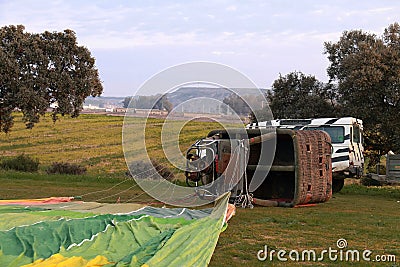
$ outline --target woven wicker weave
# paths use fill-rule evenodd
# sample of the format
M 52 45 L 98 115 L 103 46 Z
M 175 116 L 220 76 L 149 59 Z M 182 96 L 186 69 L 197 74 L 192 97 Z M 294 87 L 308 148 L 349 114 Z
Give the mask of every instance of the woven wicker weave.
M 332 192 L 332 180 L 331 157 L 331 140 L 328 134 L 322 131 L 298 131 L 293 135 L 293 139 L 296 149 L 295 148 L 296 166 L 296 187 L 295 196 L 292 204 L 302 204 L 324 202 L 330 199 Z
M 272 206 L 274 205 L 291 207 L 304 204 L 325 202 L 331 198 L 332 192 L 331 146 L 330 144 L 331 140 L 328 134 L 322 131 L 296 131 L 285 129 L 277 129 L 277 144 L 275 156 L 272 167 L 262 185 L 254 191 L 255 203 L 258 204 Z M 253 148 L 250 152 L 249 160 L 250 164 L 255 164 L 259 150 L 258 146 Z M 248 169 L 248 176 L 251 177 L 254 172 Z M 256 164 L 262 164 L 262 161 Z M 291 166 L 294 167 L 291 172 Z

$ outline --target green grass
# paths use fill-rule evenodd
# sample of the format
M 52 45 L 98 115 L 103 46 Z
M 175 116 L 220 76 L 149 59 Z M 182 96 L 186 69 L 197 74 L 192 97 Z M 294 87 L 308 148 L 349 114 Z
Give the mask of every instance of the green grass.
M 127 170 L 122 147 L 122 128 L 124 117 L 116 116 L 93 115 L 83 114 L 76 118 L 62 117 L 54 124 L 49 115 L 42 117 L 40 122 L 32 130 L 27 130 L 21 120 L 22 114 L 16 113 L 14 126 L 9 134 L 0 133 L 0 159 L 19 155 L 23 153 L 38 158 L 41 164 L 39 167 L 42 172 L 54 162 L 67 162 L 81 164 L 87 167 L 89 175 L 123 175 Z M 181 133 L 179 139 L 179 148 L 184 152 L 194 141 L 205 136 L 210 130 L 221 127 L 217 122 L 189 122 L 181 129 L 177 128 L 176 131 Z M 168 164 L 164 154 L 160 153 L 161 143 L 160 135 L 164 121 L 160 119 L 148 119 L 146 130 L 146 146 L 149 151 L 149 156 L 159 161 Z M 132 118 L 129 123 L 136 124 L 145 124 L 145 118 Z M 172 127 L 181 124 L 172 122 Z
M 122 152 L 121 141 L 121 130 L 123 119 L 122 117 L 113 117 L 89 115 L 82 115 L 75 119 L 67 117 L 61 117 L 59 121 L 53 123 L 50 116 L 42 117 L 40 123 L 36 124 L 32 130 L 27 130 L 21 120 L 21 114 L 16 114 L 14 126 L 9 134 L 0 134 L 0 157 L 16 156 L 22 153 L 38 158 L 41 164 L 40 168 L 43 170 L 53 162 L 63 161 L 67 162 L 87 165 L 89 174 L 110 174 L 118 172 L 125 168 L 125 163 Z M 110 158 L 106 161 L 99 160 L 95 161 L 92 159 L 100 157 Z
M 364 262 L 354 263 L 324 261 L 316 263 L 312 262 L 278 262 L 276 256 L 273 262 L 260 262 L 257 258 L 257 252 L 267 246 L 272 249 L 298 250 L 311 249 L 318 251 L 331 247 L 336 249 L 336 241 L 340 238 L 345 238 L 348 243 L 348 249 L 371 250 L 374 254 L 392 254 L 397 256 L 397 266 L 400 261 L 400 187 L 365 187 L 354 183 L 346 186 L 328 202 L 309 207 L 295 208 L 270 208 L 256 207 L 252 209 L 237 209 L 236 215 L 232 218 L 226 231 L 222 233 L 209 266 L 354 266 L 396 266 L 392 263 L 380 264 L 373 262 L 368 264 Z M 64 117 L 54 125 L 49 117 L 45 117 L 31 130 L 26 130 L 20 119 L 20 114 L 16 114 L 16 124 L 9 135 L 0 134 L 0 158 L 5 157 L 16 156 L 22 153 L 38 158 L 41 164 L 38 173 L 28 173 L 0 170 L 0 199 L 34 198 L 56 196 L 82 196 L 85 201 L 115 202 L 119 198 L 121 202 L 155 202 L 124 174 L 127 170 L 121 146 L 123 117 L 109 117 L 101 115 L 82 115 L 76 119 Z M 183 134 L 178 141 L 182 152 L 197 139 L 203 137 L 211 130 L 220 127 L 217 123 L 191 122 L 179 131 Z M 65 161 L 81 164 L 88 168 L 88 173 L 84 175 L 49 175 L 45 173 L 45 168 L 55 161 Z M 149 122 L 148 135 L 151 140 L 148 144 L 151 156 L 165 163 L 164 155 L 160 152 L 160 140 L 156 137 L 161 131 L 162 120 L 153 119 Z M 143 123 L 143 119 L 137 118 L 134 123 Z
M 373 255 L 382 254 L 396 255 L 399 263 L 400 250 L 400 189 L 372 189 L 373 196 L 366 194 L 366 189 L 358 184 L 350 186 L 345 186 L 344 190 L 328 202 L 313 207 L 293 208 L 268 208 L 256 207 L 252 209 L 239 209 L 230 222 L 227 231 L 222 233 L 210 266 L 271 266 L 271 262 L 259 262 L 256 256 L 258 251 L 266 245 L 271 249 L 290 251 L 294 249 L 298 250 L 313 249 L 318 252 L 331 247 L 337 250 L 336 241 L 341 238 L 345 238 L 348 243 L 348 249 L 356 249 L 362 251 L 366 249 L 373 251 Z M 332 262 L 328 260 L 316 264 L 304 262 L 299 265 L 320 266 L 347 266 L 351 263 L 341 262 Z M 296 262 L 288 262 L 284 263 L 278 262 L 276 256 L 272 266 L 296 266 Z M 373 263 L 360 262 L 351 266 L 392 266 L 391 264 L 381 265 Z
M 78 196 L 82 197 L 84 201 L 116 202 L 118 198 L 123 202 L 153 202 L 154 200 L 142 191 L 132 179 L 128 177 L 122 178 L 115 176 L 111 176 L 107 177 L 103 176 L 87 175 L 58 175 L 40 174 L 10 171 L 2 171 L 0 174 L 0 199 L 41 198 L 55 196 Z

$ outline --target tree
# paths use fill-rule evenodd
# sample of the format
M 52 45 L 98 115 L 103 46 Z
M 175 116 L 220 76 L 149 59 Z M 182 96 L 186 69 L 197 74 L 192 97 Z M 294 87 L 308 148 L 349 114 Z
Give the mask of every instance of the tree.
M 251 111 L 251 109 L 244 99 L 240 96 L 235 93 L 233 93 L 223 99 L 223 103 L 230 107 L 233 111 L 239 115 L 249 115 Z
M 275 80 L 272 86 L 272 91 L 267 92 L 267 96 L 271 110 L 275 118 L 285 119 L 289 118 L 293 119 L 300 118 L 314 118 L 332 116 L 335 112 L 334 101 L 331 101 L 328 92 L 331 86 L 325 85 L 314 77 L 310 75 L 308 76 L 300 72 L 291 72 L 285 76 L 279 75 L 279 79 Z
M 132 100 L 132 96 L 127 96 L 127 98 L 126 96 L 122 102 L 124 108 L 128 108 L 129 106 L 130 101 Z
M 86 96 L 99 96 L 103 90 L 95 64 L 95 60 L 88 49 L 77 45 L 76 35 L 71 29 L 63 32 L 46 32 L 38 34 L 26 33 L 23 25 L 17 26 L 8 26 L 0 28 L 0 132 L 8 132 L 13 124 L 12 112 L 17 108 L 23 112 L 23 119 L 26 124 L 27 128 L 32 128 L 39 120 L 40 116 L 44 114 L 51 104 L 57 104 L 52 113 L 53 121 L 57 120 L 57 114 L 69 114 L 73 117 L 78 116 Z
M 168 99 L 166 96 L 165 99 L 163 101 L 163 108 L 169 113 L 173 110 L 174 106 L 173 105 Z
M 145 96 L 138 96 L 134 97 L 130 96 L 124 98 L 123 103 L 124 108 L 128 108 L 128 107 L 132 108 L 145 109 L 157 109 L 162 110 L 164 109 L 168 111 L 168 113 L 172 111 L 173 107 L 173 105 L 168 99 L 167 95 L 155 94 L 157 95 Z
M 153 107 L 152 107 L 153 109 L 164 110 L 164 109 L 169 113 L 171 112 L 173 108 L 173 104 L 169 101 L 167 95 L 165 94 L 160 96 L 160 94 L 158 94 L 154 96 L 156 100 Z
M 336 85 L 334 90 L 338 101 L 342 107 L 342 114 L 361 118 L 364 123 L 365 142 L 368 150 L 378 157 L 371 157 L 371 164 L 375 163 L 381 154 L 386 154 L 390 149 L 400 153 L 400 121 L 399 117 L 400 111 L 400 27 L 397 22 L 385 29 L 381 37 L 359 30 L 345 31 L 337 43 L 328 42 L 324 44 L 330 64 L 327 70 L 331 83 Z

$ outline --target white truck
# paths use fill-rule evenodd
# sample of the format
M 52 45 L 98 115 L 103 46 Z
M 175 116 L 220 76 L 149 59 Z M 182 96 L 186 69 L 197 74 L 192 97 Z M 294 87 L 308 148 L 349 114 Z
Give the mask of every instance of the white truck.
M 333 192 L 339 192 L 342 188 L 344 184 L 344 178 L 357 176 L 358 178 L 363 174 L 364 164 L 364 158 L 363 154 L 364 150 L 362 132 L 363 134 L 363 127 L 362 120 L 351 117 L 344 117 L 342 118 L 329 118 L 307 119 L 279 119 L 248 124 L 245 128 L 252 129 L 259 129 L 273 127 L 295 130 L 322 130 L 326 132 L 330 135 L 332 142 L 332 164 L 333 186 Z

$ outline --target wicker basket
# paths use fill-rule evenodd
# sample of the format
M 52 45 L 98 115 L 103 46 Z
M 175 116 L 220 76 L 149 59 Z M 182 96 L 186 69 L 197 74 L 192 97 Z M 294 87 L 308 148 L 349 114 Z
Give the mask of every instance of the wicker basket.
M 296 131 L 285 129 L 277 129 L 276 150 L 273 164 L 266 178 L 261 186 L 254 191 L 254 203 L 267 206 L 283 206 L 292 207 L 296 205 L 324 202 L 330 199 L 332 192 L 331 146 L 330 144 L 331 140 L 328 134 L 322 131 Z M 257 159 L 257 146 L 250 151 L 250 163 L 254 164 Z M 248 169 L 247 173 L 250 178 L 254 171 Z M 262 165 L 262 162 L 257 163 Z
M 324 202 L 330 199 L 332 195 L 331 137 L 325 132 L 317 130 L 300 130 L 296 131 L 288 129 L 273 128 L 273 130 L 269 129 L 225 130 L 214 130 L 208 134 L 208 138 L 217 138 L 221 141 L 219 147 L 221 148 L 232 143 L 230 138 L 241 139 L 248 138 L 249 150 L 246 171 L 250 191 L 253 195 L 253 202 L 258 205 L 269 206 L 280 206 L 291 207 L 299 205 Z M 243 179 L 231 190 L 233 199 L 239 195 L 243 189 Z M 220 151 L 220 163 L 234 159 L 234 154 L 225 154 Z M 240 168 L 230 167 L 234 170 L 227 170 L 227 177 L 240 175 L 233 175 L 233 171 Z M 253 183 L 257 185 L 254 190 L 250 187 Z M 223 172 L 225 168 L 220 167 L 218 172 Z
M 296 155 L 297 160 L 296 167 L 296 190 L 295 197 L 292 204 L 302 204 L 324 202 L 330 199 L 332 194 L 332 186 L 331 143 L 329 135 L 322 131 L 297 131 L 293 138 L 294 141 L 297 148 Z

